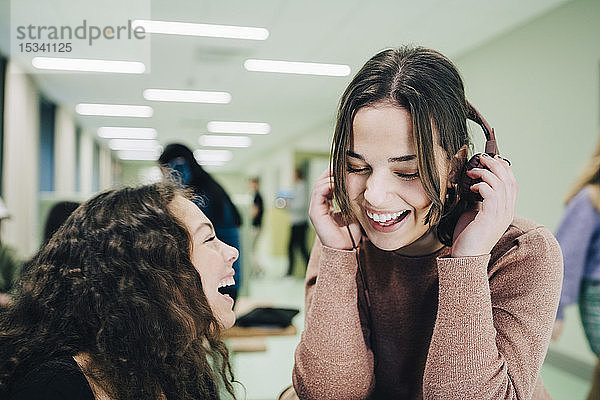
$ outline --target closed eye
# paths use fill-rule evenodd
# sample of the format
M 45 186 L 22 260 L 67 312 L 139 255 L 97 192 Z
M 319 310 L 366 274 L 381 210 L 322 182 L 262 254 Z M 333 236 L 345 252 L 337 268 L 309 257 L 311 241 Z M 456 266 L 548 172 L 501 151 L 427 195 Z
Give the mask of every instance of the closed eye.
M 347 169 L 348 173 L 364 173 L 369 171 L 369 169 L 368 167 L 356 168 L 349 165 L 348 164 Z
M 210 237 L 203 242 L 206 243 L 207 243 L 212 241 L 216 239 L 216 236 L 214 235 Z
M 408 174 L 396 172 L 395 174 L 399 177 L 404 180 L 413 180 L 419 177 L 419 173 L 417 172 L 412 174 Z

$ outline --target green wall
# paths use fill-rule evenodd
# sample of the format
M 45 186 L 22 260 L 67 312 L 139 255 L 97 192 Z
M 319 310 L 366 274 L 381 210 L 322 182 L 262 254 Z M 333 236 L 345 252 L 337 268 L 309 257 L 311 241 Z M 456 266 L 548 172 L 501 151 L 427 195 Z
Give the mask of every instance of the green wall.
M 469 99 L 495 128 L 501 153 L 511 160 L 519 185 L 517 213 L 535 220 L 555 231 L 564 207 L 563 201 L 565 194 L 579 172 L 594 150 L 599 131 L 600 65 L 600 0 L 582 0 L 570 2 L 525 25 L 454 59 L 463 73 Z M 567 312 L 565 332 L 561 340 L 551 346 L 553 350 L 564 352 L 590 363 L 595 359 L 585 343 L 576 310 L 572 308 Z M 473 135 L 478 139 L 476 150 L 481 151 L 483 142 L 481 133 L 473 129 Z

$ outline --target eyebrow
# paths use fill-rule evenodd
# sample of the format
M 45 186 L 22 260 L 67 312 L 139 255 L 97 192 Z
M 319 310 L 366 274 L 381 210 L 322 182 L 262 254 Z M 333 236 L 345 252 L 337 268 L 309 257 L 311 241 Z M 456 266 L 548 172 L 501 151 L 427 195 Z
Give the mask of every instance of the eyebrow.
M 197 234 L 199 232 L 204 228 L 209 228 L 209 229 L 212 234 L 214 230 L 211 223 L 203 222 L 197 226 L 193 233 L 193 236 Z
M 397 162 L 402 162 L 411 161 L 416 159 L 416 155 L 403 155 L 403 156 L 388 158 L 388 162 L 392 163 Z M 359 159 L 363 161 L 365 161 L 363 156 L 360 155 L 349 150 L 346 153 L 348 157 Z

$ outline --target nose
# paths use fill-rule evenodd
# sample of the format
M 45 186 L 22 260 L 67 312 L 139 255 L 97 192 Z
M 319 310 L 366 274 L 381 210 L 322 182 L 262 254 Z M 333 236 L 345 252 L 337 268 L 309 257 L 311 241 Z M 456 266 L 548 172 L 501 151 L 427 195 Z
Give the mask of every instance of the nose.
M 367 178 L 366 185 L 364 193 L 364 197 L 367 202 L 371 205 L 376 207 L 385 204 L 389 194 L 388 189 L 390 185 L 383 174 L 379 174 L 373 173 Z
M 239 250 L 234 247 L 222 242 L 223 246 L 222 254 L 227 262 L 232 264 L 238 259 L 239 255 Z

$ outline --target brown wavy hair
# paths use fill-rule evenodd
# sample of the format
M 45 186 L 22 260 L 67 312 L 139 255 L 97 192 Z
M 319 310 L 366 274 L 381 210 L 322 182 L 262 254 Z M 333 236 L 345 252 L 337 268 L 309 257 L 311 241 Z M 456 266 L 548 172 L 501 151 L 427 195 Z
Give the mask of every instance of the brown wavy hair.
M 434 228 L 438 238 L 445 245 L 451 245 L 454 228 L 459 217 L 471 204 L 460 185 L 449 189 L 445 201 L 441 197 L 440 178 L 434 155 L 434 127 L 439 136 L 439 143 L 445 152 L 448 162 L 463 146 L 472 147 L 467 130 L 467 118 L 471 111 L 466 100 L 462 78 L 453 63 L 439 52 L 421 47 L 402 47 L 382 51 L 371 58 L 356 74 L 343 94 L 339 106 L 331 153 L 331 163 L 335 182 L 334 197 L 348 223 L 353 218 L 346 187 L 347 163 L 347 152 L 352 146 L 354 116 L 359 109 L 381 102 L 387 102 L 407 110 L 411 116 L 414 144 L 417 156 L 419 176 L 432 205 L 424 221 Z M 466 159 L 453 163 L 454 172 L 460 176 L 466 169 Z
M 34 258 L 30 269 L 19 283 L 14 303 L 0 317 L 0 399 L 10 393 L 13 384 L 42 362 L 83 353 L 90 354 L 91 367 L 83 371 L 94 380 L 103 383 L 102 388 L 114 399 L 177 399 L 214 399 L 223 387 L 234 397 L 233 378 L 227 350 L 221 339 L 221 328 L 212 311 L 203 290 L 201 280 L 190 259 L 191 240 L 185 225 L 172 214 L 169 206 L 175 195 L 188 195 L 169 182 L 145 186 L 104 191 L 79 207 Z

